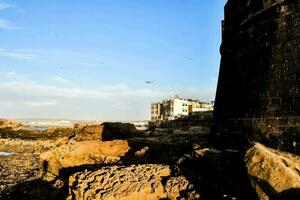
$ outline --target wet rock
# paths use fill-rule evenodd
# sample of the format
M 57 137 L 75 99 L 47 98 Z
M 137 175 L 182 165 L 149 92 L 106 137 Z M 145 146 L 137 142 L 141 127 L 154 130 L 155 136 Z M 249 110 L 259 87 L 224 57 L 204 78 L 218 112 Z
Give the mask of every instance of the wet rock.
M 119 140 L 115 140 L 113 141 L 102 142 L 100 141 L 85 141 L 79 142 L 71 141 L 68 143 L 59 147 L 53 149 L 40 155 L 40 159 L 41 173 L 43 179 L 47 181 L 51 181 L 60 175 L 60 170 L 67 168 L 76 167 L 84 165 L 99 164 L 111 164 L 116 163 L 120 160 L 121 156 L 123 156 L 128 152 L 130 148 L 128 145 L 127 141 Z
M 247 170 L 253 186 L 255 189 L 261 200 L 286 199 L 292 200 L 295 199 L 300 199 L 300 157 L 292 154 L 268 148 L 258 143 L 255 146 L 248 150 L 247 154 L 245 155 L 245 159 Z

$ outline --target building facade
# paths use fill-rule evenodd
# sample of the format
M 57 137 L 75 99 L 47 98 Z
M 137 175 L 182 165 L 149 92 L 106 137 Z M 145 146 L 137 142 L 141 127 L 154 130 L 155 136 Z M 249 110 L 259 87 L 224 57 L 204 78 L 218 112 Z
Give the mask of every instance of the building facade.
M 151 106 L 151 120 L 154 121 L 160 120 L 161 115 L 160 112 L 161 108 L 161 104 L 159 103 L 152 103 Z
M 212 111 L 213 109 L 213 102 L 208 103 L 206 102 L 201 102 L 197 100 L 186 99 L 180 98 L 180 97 L 176 95 L 176 96 L 170 99 L 164 100 L 160 102 L 151 104 L 151 121 L 173 120 L 177 119 L 184 116 L 188 116 L 192 114 L 192 113 L 199 112 Z
M 197 100 L 188 100 L 188 104 L 189 108 L 188 107 L 189 113 L 198 112 L 202 112 L 213 111 L 214 105 L 214 101 L 208 102 L 201 102 Z
M 249 140 L 258 141 L 272 147 L 290 151 L 300 152 L 300 30 L 300 0 L 249 0 L 245 1 L 235 0 L 228 0 L 225 9 L 225 18 L 222 24 L 223 32 L 221 50 L 221 60 L 214 113 L 214 125 L 212 131 L 215 138 L 216 144 L 225 148 L 230 147 L 243 148 L 247 145 Z

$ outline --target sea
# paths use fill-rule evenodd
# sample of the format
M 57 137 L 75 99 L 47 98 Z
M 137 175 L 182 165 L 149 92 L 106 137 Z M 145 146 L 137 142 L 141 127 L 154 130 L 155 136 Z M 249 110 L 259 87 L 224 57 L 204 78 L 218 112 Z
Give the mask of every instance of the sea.
M 17 153 L 13 152 L 4 152 L 0 151 L 0 156 L 7 156 L 14 155 Z
M 103 122 L 93 120 L 95 121 L 89 120 L 91 121 L 85 120 L 76 120 L 58 119 L 22 119 L 17 121 L 21 122 L 24 125 L 26 129 L 31 130 L 36 130 L 41 131 L 46 130 L 50 127 L 59 127 L 63 128 L 74 127 L 75 122 L 76 123 L 83 122 L 89 123 L 92 122 L 96 122 L 100 124 Z M 144 120 L 145 121 L 119 121 L 125 123 L 130 123 L 134 124 L 137 129 L 140 130 L 146 130 L 148 127 L 148 121 Z

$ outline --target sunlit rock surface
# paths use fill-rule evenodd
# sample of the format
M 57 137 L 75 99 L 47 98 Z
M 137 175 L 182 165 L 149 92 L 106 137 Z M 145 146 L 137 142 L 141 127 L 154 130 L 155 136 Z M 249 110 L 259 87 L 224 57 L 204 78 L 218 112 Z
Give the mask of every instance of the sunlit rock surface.
M 55 140 L 54 139 L 50 140 L 30 140 L 14 139 L 6 138 L 4 139 L 0 139 L 0 151 L 14 152 L 21 153 L 41 153 L 48 150 L 52 149 L 67 143 L 69 141 L 68 138 L 59 138 Z
M 99 124 L 94 124 L 90 125 L 84 124 L 75 124 L 74 127 L 74 138 L 72 138 L 76 141 L 96 140 L 102 140 L 103 126 Z
M 249 149 L 245 157 L 246 167 L 253 186 L 256 190 L 261 200 L 267 200 L 282 199 L 293 200 L 300 199 L 300 157 L 296 155 L 276 150 L 269 148 L 257 143 L 255 146 Z
M 44 180 L 51 181 L 55 179 L 58 176 L 61 169 L 82 166 L 82 165 L 103 164 L 114 164 L 118 162 L 122 156 L 123 156 L 128 152 L 130 148 L 127 141 L 121 140 L 116 140 L 112 141 L 108 141 L 104 142 L 98 141 L 85 141 L 79 142 L 71 141 L 68 143 L 59 147 L 53 149 L 40 155 L 40 164 L 42 173 L 42 177 Z
M 24 126 L 19 122 L 13 120 L 1 119 L 0 120 L 0 129 L 5 128 L 10 128 L 10 129 L 15 131 L 18 130 L 24 129 Z
M 89 171 L 76 173 L 69 178 L 69 200 L 90 199 L 113 200 L 117 199 L 120 200 L 141 200 L 176 199 L 180 197 L 180 192 L 190 190 L 193 186 L 183 177 L 171 177 L 164 186 L 163 179 L 167 179 L 172 174 L 168 165 L 148 164 L 145 165 L 117 166 L 105 167 L 97 171 Z

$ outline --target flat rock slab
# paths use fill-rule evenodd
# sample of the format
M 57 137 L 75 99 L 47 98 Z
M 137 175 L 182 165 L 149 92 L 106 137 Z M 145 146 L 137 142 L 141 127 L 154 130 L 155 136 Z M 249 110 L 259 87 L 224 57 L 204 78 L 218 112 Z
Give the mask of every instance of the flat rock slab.
M 39 161 L 39 156 L 38 154 L 26 153 L 18 153 L 18 154 L 7 156 L 0 156 L 0 200 L 1 198 L 1 192 L 15 185 L 25 181 L 31 180 L 38 177 L 39 171 L 39 166 L 38 159 Z
M 42 175 L 42 178 L 47 181 L 52 181 L 58 176 L 61 169 L 76 167 L 84 165 L 101 164 L 114 164 L 118 162 L 122 156 L 123 156 L 128 152 L 130 148 L 126 140 L 115 140 L 106 142 L 98 141 L 83 141 L 79 142 L 71 141 L 66 144 L 53 149 L 40 155 L 40 163 Z
M 192 186 L 183 176 L 169 178 L 171 171 L 168 165 L 150 164 L 143 165 L 115 166 L 105 167 L 97 171 L 89 171 L 76 173 L 69 177 L 69 195 L 68 200 L 75 199 L 92 199 L 115 200 L 115 199 L 122 200 L 142 200 L 171 199 L 175 199 L 180 196 L 180 192 L 192 188 Z M 167 180 L 165 187 L 162 182 L 162 178 Z

